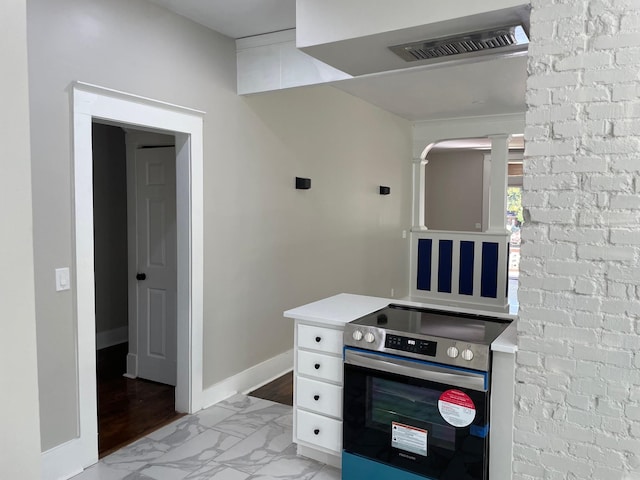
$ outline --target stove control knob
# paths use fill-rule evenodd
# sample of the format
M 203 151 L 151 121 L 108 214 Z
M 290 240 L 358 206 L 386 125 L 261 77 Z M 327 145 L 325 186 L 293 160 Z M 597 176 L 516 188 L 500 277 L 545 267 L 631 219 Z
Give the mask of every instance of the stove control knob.
M 360 341 L 363 337 L 363 334 L 361 330 L 355 330 L 352 334 L 352 338 L 356 341 Z
M 368 343 L 372 343 L 375 341 L 375 337 L 373 333 L 369 332 L 367 332 L 364 336 L 364 340 Z
M 447 349 L 447 355 L 451 358 L 457 358 L 459 354 L 459 349 L 454 346 L 452 346 Z
M 462 358 L 467 361 L 471 361 L 474 357 L 474 353 L 469 349 L 466 349 L 461 352 L 461 354 Z

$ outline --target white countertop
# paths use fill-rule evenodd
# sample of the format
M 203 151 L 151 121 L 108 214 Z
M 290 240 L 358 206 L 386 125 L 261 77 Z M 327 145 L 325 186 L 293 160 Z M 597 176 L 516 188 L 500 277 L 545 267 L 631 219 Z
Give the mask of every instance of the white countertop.
M 343 293 L 292 309 L 285 311 L 284 317 L 324 323 L 341 326 L 368 314 L 385 307 L 394 301 L 385 298 L 356 295 Z
M 512 319 L 512 324 L 493 342 L 491 347 L 493 351 L 513 354 L 517 351 L 516 334 L 516 316 L 462 308 L 448 307 L 406 300 L 375 297 L 343 293 L 285 311 L 283 317 L 315 322 L 336 326 L 341 326 L 363 316 L 385 307 L 391 303 L 412 306 L 423 307 L 460 312 L 488 314 L 494 316 Z

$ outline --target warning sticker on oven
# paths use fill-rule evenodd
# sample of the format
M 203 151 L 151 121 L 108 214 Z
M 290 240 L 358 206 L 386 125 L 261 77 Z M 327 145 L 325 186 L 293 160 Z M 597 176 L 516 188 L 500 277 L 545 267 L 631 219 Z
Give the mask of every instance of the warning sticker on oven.
M 471 424 L 475 418 L 476 414 L 476 410 L 475 405 L 470 397 L 465 393 L 459 390 L 452 389 L 443 392 L 438 401 L 438 408 L 441 415 L 445 421 L 456 427 L 465 427 Z
M 421 429 L 408 425 L 403 424 L 396 422 L 392 422 L 392 447 L 393 447 L 424 456 L 427 456 L 427 430 Z

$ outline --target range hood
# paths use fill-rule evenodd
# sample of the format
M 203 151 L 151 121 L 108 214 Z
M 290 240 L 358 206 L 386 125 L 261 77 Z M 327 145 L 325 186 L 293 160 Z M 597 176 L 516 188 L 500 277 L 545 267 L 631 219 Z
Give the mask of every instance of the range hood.
M 421 62 L 427 60 L 435 60 L 452 57 L 463 58 L 480 55 L 500 53 L 504 54 L 520 50 L 520 46 L 529 44 L 529 40 L 522 25 L 509 26 L 478 31 L 435 39 L 423 40 L 388 47 L 391 51 L 407 62 Z
M 308 36 L 297 37 L 297 48 L 330 66 L 355 77 L 384 72 L 451 62 L 477 61 L 475 57 L 525 55 L 528 48 L 528 36 L 530 9 L 530 4 L 521 5 L 436 21 L 414 26 L 365 35 L 339 38 L 332 42 L 328 37 L 323 43 L 304 43 Z

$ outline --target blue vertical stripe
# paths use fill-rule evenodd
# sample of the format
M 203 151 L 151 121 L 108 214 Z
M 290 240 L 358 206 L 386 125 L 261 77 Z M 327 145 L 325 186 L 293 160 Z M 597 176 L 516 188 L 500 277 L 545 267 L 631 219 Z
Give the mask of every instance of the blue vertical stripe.
M 431 290 L 432 250 L 432 239 L 419 239 L 418 243 L 417 274 L 417 290 Z
M 460 255 L 459 278 L 459 294 L 466 295 L 473 295 L 474 260 L 475 243 L 472 241 L 460 241 Z
M 453 249 L 453 240 L 439 240 L 438 281 L 438 292 L 448 293 L 452 293 L 452 271 Z
M 498 243 L 490 242 L 483 242 L 482 247 L 482 259 L 481 282 L 481 297 L 497 298 L 498 261 Z

